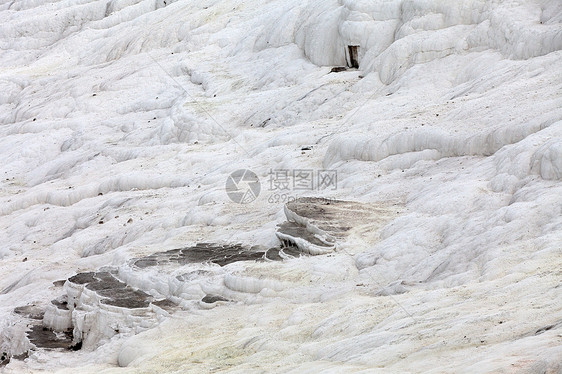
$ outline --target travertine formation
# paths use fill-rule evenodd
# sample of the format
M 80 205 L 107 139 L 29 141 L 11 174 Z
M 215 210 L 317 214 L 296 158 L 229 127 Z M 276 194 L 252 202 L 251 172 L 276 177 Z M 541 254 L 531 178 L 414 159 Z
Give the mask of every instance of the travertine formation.
M 180 270 L 183 265 L 193 264 L 225 266 L 239 261 L 280 261 L 288 257 L 299 256 L 297 248 L 272 248 L 267 250 L 245 247 L 239 244 L 230 245 L 209 243 L 199 243 L 193 246 L 155 253 L 144 257 L 133 259 L 126 266 L 125 276 L 120 277 L 118 268 L 105 268 L 95 272 L 79 273 L 69 278 L 64 284 L 65 294 L 45 307 L 31 305 L 14 308 L 14 313 L 23 316 L 28 327 L 27 336 L 32 349 L 81 349 L 82 347 L 95 348 L 102 339 L 107 339 L 116 334 L 130 332 L 135 333 L 156 325 L 162 316 L 179 308 L 185 293 L 180 293 L 171 299 L 152 296 L 148 291 L 131 285 L 121 278 L 136 279 L 129 274 L 134 274 L 141 278 L 143 272 L 164 267 Z M 201 270 L 172 277 L 174 282 L 189 283 L 197 278 L 194 273 L 200 278 L 210 275 L 210 271 Z M 201 306 L 230 301 L 223 296 L 212 294 L 205 294 L 200 300 Z M 165 278 L 171 274 L 163 272 L 161 276 Z
M 335 251 L 339 243 L 346 239 L 354 227 L 360 227 L 371 222 L 379 220 L 381 216 L 387 216 L 386 209 L 372 204 L 313 197 L 303 197 L 285 205 L 285 213 L 287 221 L 279 226 L 276 234 L 283 243 L 296 246 L 301 252 L 313 255 L 325 254 Z
M 237 244 L 198 243 L 192 246 L 154 253 L 143 257 L 135 258 L 118 267 L 105 267 L 93 272 L 79 273 L 58 284 L 64 288 L 65 293 L 45 307 L 32 305 L 16 308 L 14 312 L 26 318 L 29 327 L 27 335 L 33 349 L 93 349 L 117 334 L 134 334 L 155 326 L 163 317 L 180 309 L 195 307 L 207 309 L 228 301 L 256 302 L 261 297 L 270 297 L 287 288 L 288 283 L 265 276 L 225 270 L 228 265 L 244 261 L 264 263 L 298 257 L 303 254 L 319 255 L 333 252 L 349 236 L 353 229 L 373 220 L 381 208 L 362 203 L 320 198 L 301 198 L 285 205 L 287 221 L 279 226 L 276 233 L 282 244 L 277 248 L 249 247 Z

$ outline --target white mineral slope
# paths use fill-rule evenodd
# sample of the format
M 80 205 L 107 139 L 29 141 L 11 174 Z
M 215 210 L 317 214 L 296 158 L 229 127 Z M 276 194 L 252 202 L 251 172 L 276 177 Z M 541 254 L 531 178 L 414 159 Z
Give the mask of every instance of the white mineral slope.
M 13 0 L 0 3 L 0 351 L 18 355 L 28 349 L 22 318 L 12 312 L 14 307 L 33 304 L 43 307 L 64 292 L 52 282 L 111 264 L 131 283 L 157 296 L 175 297 L 185 308 L 156 326 L 139 326 L 137 335 L 123 332 L 103 338 L 96 347 L 75 352 L 34 351 L 26 361 L 14 360 L 1 370 L 7 373 L 38 372 L 130 373 L 143 372 L 279 372 L 310 373 L 372 372 L 560 373 L 562 367 L 562 4 L 559 0 L 455 1 L 426 0 L 234 1 L 143 0 L 75 1 Z M 129 273 L 129 259 L 202 241 L 276 246 L 275 226 L 284 220 L 283 203 L 271 197 L 267 180 L 269 169 L 337 169 L 338 189 L 318 195 L 379 205 L 385 213 L 370 222 L 349 220 L 355 230 L 336 253 L 275 263 L 235 263 L 220 269 L 207 265 L 213 277 L 192 280 L 191 288 L 178 292 L 172 280 L 187 269 Z M 253 204 L 233 204 L 223 190 L 227 175 L 240 168 L 250 168 L 262 178 L 262 194 Z M 330 74 L 331 67 L 344 65 L 347 45 L 359 45 L 360 69 Z M 208 291 L 236 301 L 203 310 L 196 301 Z M 291 196 L 308 195 L 301 191 L 290 191 Z M 101 332 L 105 325 L 89 326 Z

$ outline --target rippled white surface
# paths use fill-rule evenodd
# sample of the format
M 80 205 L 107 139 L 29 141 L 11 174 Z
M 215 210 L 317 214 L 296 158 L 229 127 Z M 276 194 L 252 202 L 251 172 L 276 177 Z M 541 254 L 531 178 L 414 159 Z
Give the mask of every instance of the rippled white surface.
M 270 169 L 336 169 L 339 188 L 321 195 L 381 206 L 380 214 L 367 222 L 349 219 L 357 229 L 335 254 L 296 259 L 280 263 L 236 263 L 225 267 L 184 295 L 186 309 L 137 335 L 121 333 L 103 340 L 99 348 L 74 352 L 37 352 L 23 362 L 14 360 L 3 370 L 12 374 L 26 371 L 135 372 L 264 372 L 557 372 L 562 370 L 562 72 L 562 6 L 558 0 L 482 1 L 395 0 L 186 1 L 157 0 L 57 1 L 17 0 L 0 4 L 0 350 L 17 354 L 28 348 L 15 307 L 35 303 L 42 306 L 62 293 L 51 282 L 111 265 L 136 286 L 167 297 L 175 274 L 127 273 L 127 259 L 205 241 L 276 246 L 275 226 L 284 220 L 283 204 L 268 202 L 267 177 Z M 228 174 L 240 168 L 250 168 L 262 178 L 262 195 L 250 205 L 232 204 L 223 189 Z M 237 302 L 203 310 L 192 302 L 209 290 L 231 294 Z M 330 74 L 331 67 L 345 65 L 345 46 L 359 45 L 360 69 Z

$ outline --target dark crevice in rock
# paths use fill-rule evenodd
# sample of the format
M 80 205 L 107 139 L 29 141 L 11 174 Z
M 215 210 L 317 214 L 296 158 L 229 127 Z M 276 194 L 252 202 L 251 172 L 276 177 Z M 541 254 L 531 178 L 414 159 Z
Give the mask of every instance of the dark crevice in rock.
M 7 352 L 2 352 L 2 354 L 0 356 L 0 367 L 5 366 L 10 362 L 11 358 L 8 354 Z
M 202 302 L 210 304 L 220 301 L 229 301 L 229 300 L 223 297 L 216 295 L 211 295 L 209 294 L 202 298 Z
M 341 67 L 337 66 L 339 67 L 333 67 L 330 72 L 330 73 L 334 73 L 346 71 L 347 69 L 347 67 Z
M 559 322 L 549 325 L 543 327 L 537 330 L 534 335 L 539 335 L 547 331 L 558 328 L 558 327 L 562 327 L 562 321 L 559 321 Z

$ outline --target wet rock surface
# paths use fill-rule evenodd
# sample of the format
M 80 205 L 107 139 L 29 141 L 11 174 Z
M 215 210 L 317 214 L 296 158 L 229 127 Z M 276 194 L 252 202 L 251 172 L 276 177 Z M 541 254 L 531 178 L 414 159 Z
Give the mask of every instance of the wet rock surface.
M 33 305 L 29 305 L 25 306 L 16 307 L 13 312 L 15 313 L 29 319 L 38 320 L 42 320 L 44 315 L 44 310 L 37 306 Z
M 352 227 L 349 223 L 372 215 L 373 211 L 372 207 L 367 204 L 363 204 L 359 202 L 348 201 L 311 197 L 300 198 L 286 205 L 286 209 L 296 215 L 305 219 L 311 224 L 335 238 L 344 238 Z M 289 222 L 293 217 L 288 217 Z
M 353 230 L 364 226 L 386 214 L 388 209 L 377 205 L 351 201 L 338 200 L 315 197 L 304 197 L 286 204 L 285 211 L 287 221 L 278 226 L 276 234 L 283 243 L 297 247 L 301 252 L 313 255 L 326 254 L 336 250 L 337 245 L 348 237 Z
M 102 290 L 98 293 L 102 296 L 107 297 L 107 299 L 102 300 L 101 303 L 129 309 L 142 308 L 148 307 L 152 299 L 152 297 L 144 292 L 139 290 L 134 290 L 128 287 L 123 289 L 110 289 Z
M 72 277 L 67 281 L 79 285 L 83 285 L 89 290 L 93 291 L 102 298 L 101 303 L 129 309 L 144 308 L 148 307 L 153 298 L 152 296 L 140 290 L 134 289 L 118 279 L 112 274 L 106 271 L 98 272 L 82 273 Z
M 248 247 L 238 244 L 198 243 L 192 246 L 165 251 L 134 259 L 120 268 L 103 268 L 98 271 L 79 273 L 65 281 L 59 280 L 53 284 L 66 290 L 64 294 L 53 300 L 47 305 L 26 305 L 15 308 L 13 312 L 24 318 L 28 327 L 26 334 L 32 349 L 61 350 L 80 350 L 84 342 L 87 347 L 94 348 L 99 340 L 124 331 L 136 331 L 136 326 L 143 324 L 149 327 L 157 324 L 159 314 L 173 313 L 181 308 L 182 300 L 191 300 L 211 307 L 222 302 L 236 301 L 245 288 L 244 278 L 231 278 L 223 284 L 222 278 L 216 278 L 216 274 L 223 274 L 221 268 L 240 261 L 257 262 L 280 261 L 301 256 L 305 252 L 290 240 L 283 240 L 279 248 Z M 350 228 L 342 224 L 346 216 L 362 214 L 355 203 L 314 198 L 308 198 L 291 203 L 286 206 L 288 221 L 279 226 L 279 231 L 317 246 L 331 249 L 336 238 L 343 237 Z M 176 290 L 167 297 L 155 297 L 154 289 L 148 289 L 149 283 L 142 282 L 149 268 L 153 277 L 175 282 Z M 123 328 L 109 329 L 102 325 L 92 328 L 76 327 L 98 318 L 114 320 Z M 210 290 L 197 298 L 189 292 L 203 279 L 217 279 Z M 249 281 L 248 288 L 250 294 L 260 291 L 258 287 L 276 288 L 273 284 Z M 175 270 L 189 264 L 199 264 L 201 268 L 178 275 Z M 302 218 L 312 225 L 313 229 L 297 219 Z M 219 265 L 214 268 L 207 265 Z M 232 300 L 232 295 L 238 295 Z
M 133 263 L 136 267 L 144 268 L 161 265 L 176 264 L 182 265 L 192 263 L 213 263 L 222 266 L 241 261 L 258 261 L 267 259 L 274 260 L 278 260 L 278 249 L 273 248 L 268 250 L 253 248 L 248 249 L 239 244 L 229 245 L 224 245 L 209 243 L 199 243 L 194 246 L 166 251 L 157 253 L 141 258 L 134 260 Z
M 73 339 L 73 335 L 71 329 L 63 332 L 55 332 L 41 325 L 33 325 L 27 335 L 30 341 L 36 348 L 41 348 L 50 350 L 57 349 L 62 349 L 66 350 L 71 348 Z
M 71 330 L 68 330 L 60 332 L 55 332 L 43 325 L 43 320 L 45 313 L 44 309 L 37 305 L 28 305 L 14 308 L 14 313 L 23 317 L 24 317 L 24 322 L 28 327 L 26 335 L 31 345 L 31 349 L 45 349 L 49 350 L 60 349 L 69 349 L 72 344 L 73 335 Z M 64 308 L 66 305 L 54 299 L 51 303 L 58 308 Z M 27 357 L 28 352 L 24 352 L 23 354 L 11 357 L 17 359 Z
M 54 281 L 53 284 L 56 287 L 62 287 L 66 281 L 67 280 L 56 280 L 58 281 Z

